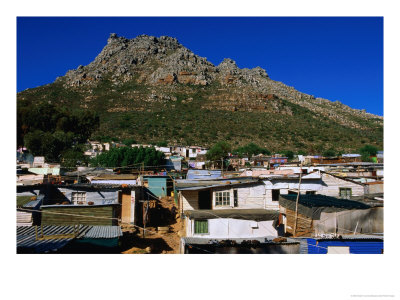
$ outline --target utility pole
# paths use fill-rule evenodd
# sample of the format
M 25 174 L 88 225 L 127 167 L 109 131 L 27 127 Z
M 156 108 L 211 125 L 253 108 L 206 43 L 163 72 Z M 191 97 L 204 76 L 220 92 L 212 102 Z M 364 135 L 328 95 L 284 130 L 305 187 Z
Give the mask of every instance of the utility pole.
M 298 203 L 300 192 L 301 183 L 302 175 L 302 165 L 300 165 L 300 176 L 298 190 L 296 201 L 295 214 L 295 218 L 294 227 L 293 236 L 296 236 L 297 223 L 298 213 Z
M 142 200 L 138 201 L 143 203 L 143 215 L 142 213 L 143 219 L 143 238 L 145 238 L 146 225 L 147 221 L 149 205 L 149 199 L 145 200 Z M 147 204 L 144 204 L 145 203 Z
M 222 165 L 221 170 L 221 177 L 223 177 L 223 158 L 222 156 L 221 161 Z

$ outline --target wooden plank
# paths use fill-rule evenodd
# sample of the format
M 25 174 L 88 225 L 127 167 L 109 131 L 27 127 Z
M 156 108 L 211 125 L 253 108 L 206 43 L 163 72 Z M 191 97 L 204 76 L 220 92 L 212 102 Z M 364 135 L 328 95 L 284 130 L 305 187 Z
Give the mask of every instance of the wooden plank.
M 121 218 L 122 223 L 130 224 L 131 212 L 131 196 L 132 195 L 123 193 L 122 196 L 121 216 Z
M 98 207 L 94 206 L 70 207 L 61 207 L 55 206 L 42 208 L 42 225 L 73 225 L 77 224 L 88 225 L 118 225 L 118 220 L 110 219 L 114 217 L 115 211 L 117 207 L 109 205 L 111 206 L 104 206 Z

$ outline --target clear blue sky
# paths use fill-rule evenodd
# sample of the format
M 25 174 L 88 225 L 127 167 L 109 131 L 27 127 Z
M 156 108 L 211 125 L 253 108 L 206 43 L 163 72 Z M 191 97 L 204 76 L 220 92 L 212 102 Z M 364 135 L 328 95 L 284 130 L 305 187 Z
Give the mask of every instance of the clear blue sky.
M 302 92 L 334 101 L 338 100 L 352 108 L 365 109 L 371 113 L 383 115 L 383 18 L 379 17 L 312 17 L 259 17 L 221 17 L 217 18 L 207 17 L 198 18 L 190 17 L 181 18 L 169 17 L 115 17 L 109 18 L 83 17 L 18 17 L 17 22 L 17 92 L 53 82 L 59 76 L 63 76 L 69 70 L 81 65 L 88 65 L 105 46 L 110 33 L 116 33 L 127 38 L 133 38 L 141 34 L 158 36 L 165 35 L 176 37 L 180 43 L 198 55 L 205 57 L 216 66 L 227 57 L 234 59 L 240 68 L 251 68 L 259 66 L 266 70 L 271 79 L 284 82 Z

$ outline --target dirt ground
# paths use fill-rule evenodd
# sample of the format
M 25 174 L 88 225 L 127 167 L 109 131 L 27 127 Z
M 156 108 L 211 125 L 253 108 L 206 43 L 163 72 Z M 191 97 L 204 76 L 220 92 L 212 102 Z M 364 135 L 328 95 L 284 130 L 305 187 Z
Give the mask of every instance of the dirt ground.
M 154 214 L 151 226 L 146 226 L 145 237 L 143 237 L 143 229 L 131 226 L 123 226 L 122 229 L 124 234 L 120 241 L 121 253 L 126 254 L 178 254 L 180 241 L 179 231 L 181 230 L 181 220 L 175 212 L 177 211 L 173 200 L 171 197 L 164 197 L 157 204 L 159 213 L 158 215 Z M 169 228 L 168 232 L 162 231 L 158 231 L 158 227 Z M 160 212 L 163 214 L 160 216 Z

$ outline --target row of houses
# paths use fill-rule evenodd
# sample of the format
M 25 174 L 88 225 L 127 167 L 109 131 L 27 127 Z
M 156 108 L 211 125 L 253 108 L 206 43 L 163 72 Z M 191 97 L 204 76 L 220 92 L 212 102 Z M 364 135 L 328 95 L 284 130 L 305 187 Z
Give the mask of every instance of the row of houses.
M 338 247 L 345 247 L 344 252 L 356 253 L 347 244 L 372 241 L 379 249 L 367 250 L 376 253 L 383 253 L 383 182 L 375 182 L 376 189 L 370 191 L 370 185 L 334 175 L 316 169 L 304 174 L 292 172 L 275 172 L 245 171 L 240 177 L 226 178 L 193 179 L 177 180 L 176 186 L 179 193 L 179 208 L 184 220 L 185 236 L 181 240 L 180 253 L 299 253 L 305 240 L 314 239 L 314 246 L 309 248 L 311 253 L 333 253 L 340 252 Z M 325 251 L 315 251 L 315 244 L 320 237 L 333 242 L 332 246 L 325 247 Z M 347 243 L 342 243 L 343 236 Z M 352 238 L 346 238 L 351 233 Z
M 382 246 L 379 251 L 383 251 L 383 172 L 380 176 L 367 173 L 382 167 L 376 164 L 362 166 L 364 171 L 353 172 L 356 166 L 347 164 L 343 167 L 348 168 L 347 176 L 341 176 L 337 165 L 304 167 L 286 165 L 274 169 L 260 168 L 250 168 L 237 171 L 191 169 L 183 173 L 152 172 L 137 174 L 116 174 L 114 170 L 98 168 L 80 168 L 61 177 L 61 181 L 50 180 L 41 182 L 29 181 L 17 186 L 17 233 L 20 227 L 36 227 L 34 242 L 31 249 L 25 244 L 17 244 L 20 253 L 30 252 L 55 251 L 53 242 L 50 248 L 38 247 L 37 241 L 61 238 L 59 234 L 46 236 L 46 232 L 54 226 L 55 233 L 64 230 L 70 232 L 74 226 L 90 226 L 104 233 L 90 239 L 77 229 L 70 240 L 75 242 L 81 239 L 91 242 L 91 246 L 99 244 L 115 247 L 122 235 L 115 236 L 106 244 L 106 232 L 128 225 L 142 229 L 147 224 L 162 225 L 163 215 L 167 211 L 160 210 L 160 199 L 167 199 L 177 212 L 182 226 L 179 253 L 304 253 L 305 242 L 309 247 L 309 253 L 315 253 L 319 239 L 350 243 L 372 242 Z M 341 249 L 330 248 L 324 253 L 332 253 Z M 17 240 L 30 240 L 17 234 Z M 48 178 L 58 178 L 57 175 L 47 174 Z M 352 252 L 351 248 L 342 251 Z

